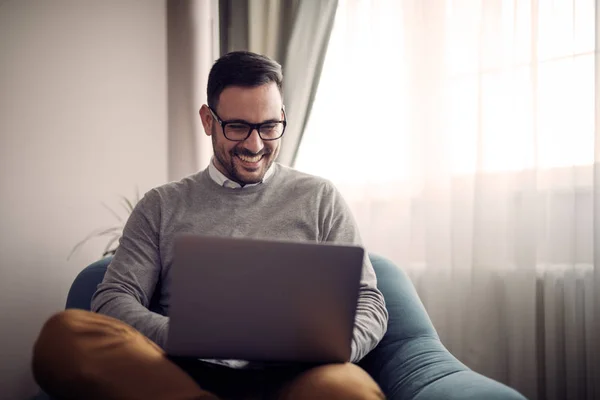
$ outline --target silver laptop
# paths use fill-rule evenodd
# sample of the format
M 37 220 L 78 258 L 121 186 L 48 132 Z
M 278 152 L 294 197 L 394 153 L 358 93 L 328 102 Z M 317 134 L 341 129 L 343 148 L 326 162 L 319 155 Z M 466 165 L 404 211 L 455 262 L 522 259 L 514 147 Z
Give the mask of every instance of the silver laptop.
M 364 251 L 361 247 L 326 244 L 209 237 L 190 235 L 183 235 L 176 238 L 174 263 L 171 274 L 171 299 L 169 311 L 170 322 L 166 350 L 170 356 L 210 359 L 234 359 L 251 361 L 328 363 L 349 361 L 351 354 L 351 342 L 358 298 Z

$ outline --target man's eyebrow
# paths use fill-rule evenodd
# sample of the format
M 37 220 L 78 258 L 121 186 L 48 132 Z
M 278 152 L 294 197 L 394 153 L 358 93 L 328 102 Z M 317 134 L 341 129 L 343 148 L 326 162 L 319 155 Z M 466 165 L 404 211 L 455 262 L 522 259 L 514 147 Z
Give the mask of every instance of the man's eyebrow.
M 268 119 L 270 120 L 266 120 L 261 123 L 264 123 L 280 122 L 283 120 L 279 119 Z
M 231 119 L 223 120 L 224 123 L 238 123 L 255 124 L 246 120 L 237 118 L 239 119 Z M 283 120 L 279 119 L 269 119 L 258 123 L 256 124 L 261 124 L 277 122 L 281 122 Z

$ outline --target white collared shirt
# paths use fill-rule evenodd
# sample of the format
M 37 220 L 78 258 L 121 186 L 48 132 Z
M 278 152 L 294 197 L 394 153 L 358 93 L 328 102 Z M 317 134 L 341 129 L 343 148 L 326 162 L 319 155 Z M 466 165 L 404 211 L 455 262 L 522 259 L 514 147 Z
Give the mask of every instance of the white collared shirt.
M 213 156 L 208 166 L 209 172 L 211 179 L 221 186 L 229 188 L 236 189 L 255 186 L 267 180 L 271 176 L 273 172 L 273 168 L 270 167 L 265 174 L 262 181 L 254 184 L 247 184 L 242 187 L 240 184 L 227 178 L 223 173 L 218 170 L 214 164 L 214 156 Z

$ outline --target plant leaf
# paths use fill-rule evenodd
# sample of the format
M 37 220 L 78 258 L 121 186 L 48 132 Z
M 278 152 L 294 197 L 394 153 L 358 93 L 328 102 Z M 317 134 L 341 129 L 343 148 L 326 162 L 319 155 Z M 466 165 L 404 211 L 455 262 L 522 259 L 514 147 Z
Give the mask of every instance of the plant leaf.
M 107 254 L 111 247 L 121 236 L 120 234 L 115 234 L 109 241 L 105 247 L 103 255 Z
M 101 236 L 114 232 L 120 231 L 122 229 L 119 225 L 119 227 L 104 228 L 98 229 L 94 231 L 87 235 L 84 239 L 77 243 L 69 254 L 67 258 L 68 261 L 74 253 L 84 244 L 91 239 L 97 236 Z
M 124 202 L 124 206 L 127 212 L 130 213 L 133 211 L 134 207 L 130 200 L 128 199 L 124 196 L 120 196 L 123 202 Z
M 120 203 L 128 214 L 126 218 L 121 217 L 118 213 L 103 202 L 101 203 L 104 208 L 111 213 L 111 215 L 117 219 L 121 224 L 120 226 L 109 228 L 96 230 L 88 235 L 82 240 L 76 244 L 69 254 L 66 260 L 69 260 L 76 251 L 88 241 L 94 237 L 107 235 L 112 233 L 113 235 L 107 244 L 103 255 L 114 253 L 114 249 L 109 251 L 110 247 L 122 236 L 122 232 L 125 219 L 128 219 L 130 214 L 132 213 L 140 199 L 139 187 L 136 184 L 135 191 L 135 197 L 132 203 L 126 196 L 122 195 L 120 197 Z
M 116 252 L 116 248 L 111 250 L 110 250 L 103 253 L 102 256 L 103 257 L 105 257 L 109 255 L 114 255 Z
M 109 207 L 103 202 L 102 201 L 102 206 L 112 214 L 118 221 L 122 223 L 123 221 L 122 217 L 119 216 L 114 210 Z

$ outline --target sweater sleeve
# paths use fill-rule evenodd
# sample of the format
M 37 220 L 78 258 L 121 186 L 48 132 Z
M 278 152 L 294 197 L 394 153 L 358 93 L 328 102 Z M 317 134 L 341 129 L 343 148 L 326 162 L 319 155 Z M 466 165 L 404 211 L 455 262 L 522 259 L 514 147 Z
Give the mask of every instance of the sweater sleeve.
M 355 324 L 352 343 L 352 353 L 350 361 L 357 362 L 375 348 L 384 335 L 387 329 L 388 315 L 383 295 L 377 288 L 377 279 L 372 265 L 366 252 L 365 252 Z M 354 218 L 348 206 L 339 192 L 331 185 L 329 194 L 324 198 L 325 208 L 323 223 L 324 241 L 346 244 L 362 245 L 362 241 Z
M 168 317 L 149 311 L 149 305 L 160 276 L 161 268 L 161 263 L 159 255 L 159 232 L 161 215 L 159 198 L 157 192 L 151 191 L 146 194 L 135 207 L 126 224 L 116 253 L 108 268 L 102 283 L 98 287 L 92 299 L 91 307 L 93 311 L 116 318 L 132 326 L 164 349 L 167 333 Z

